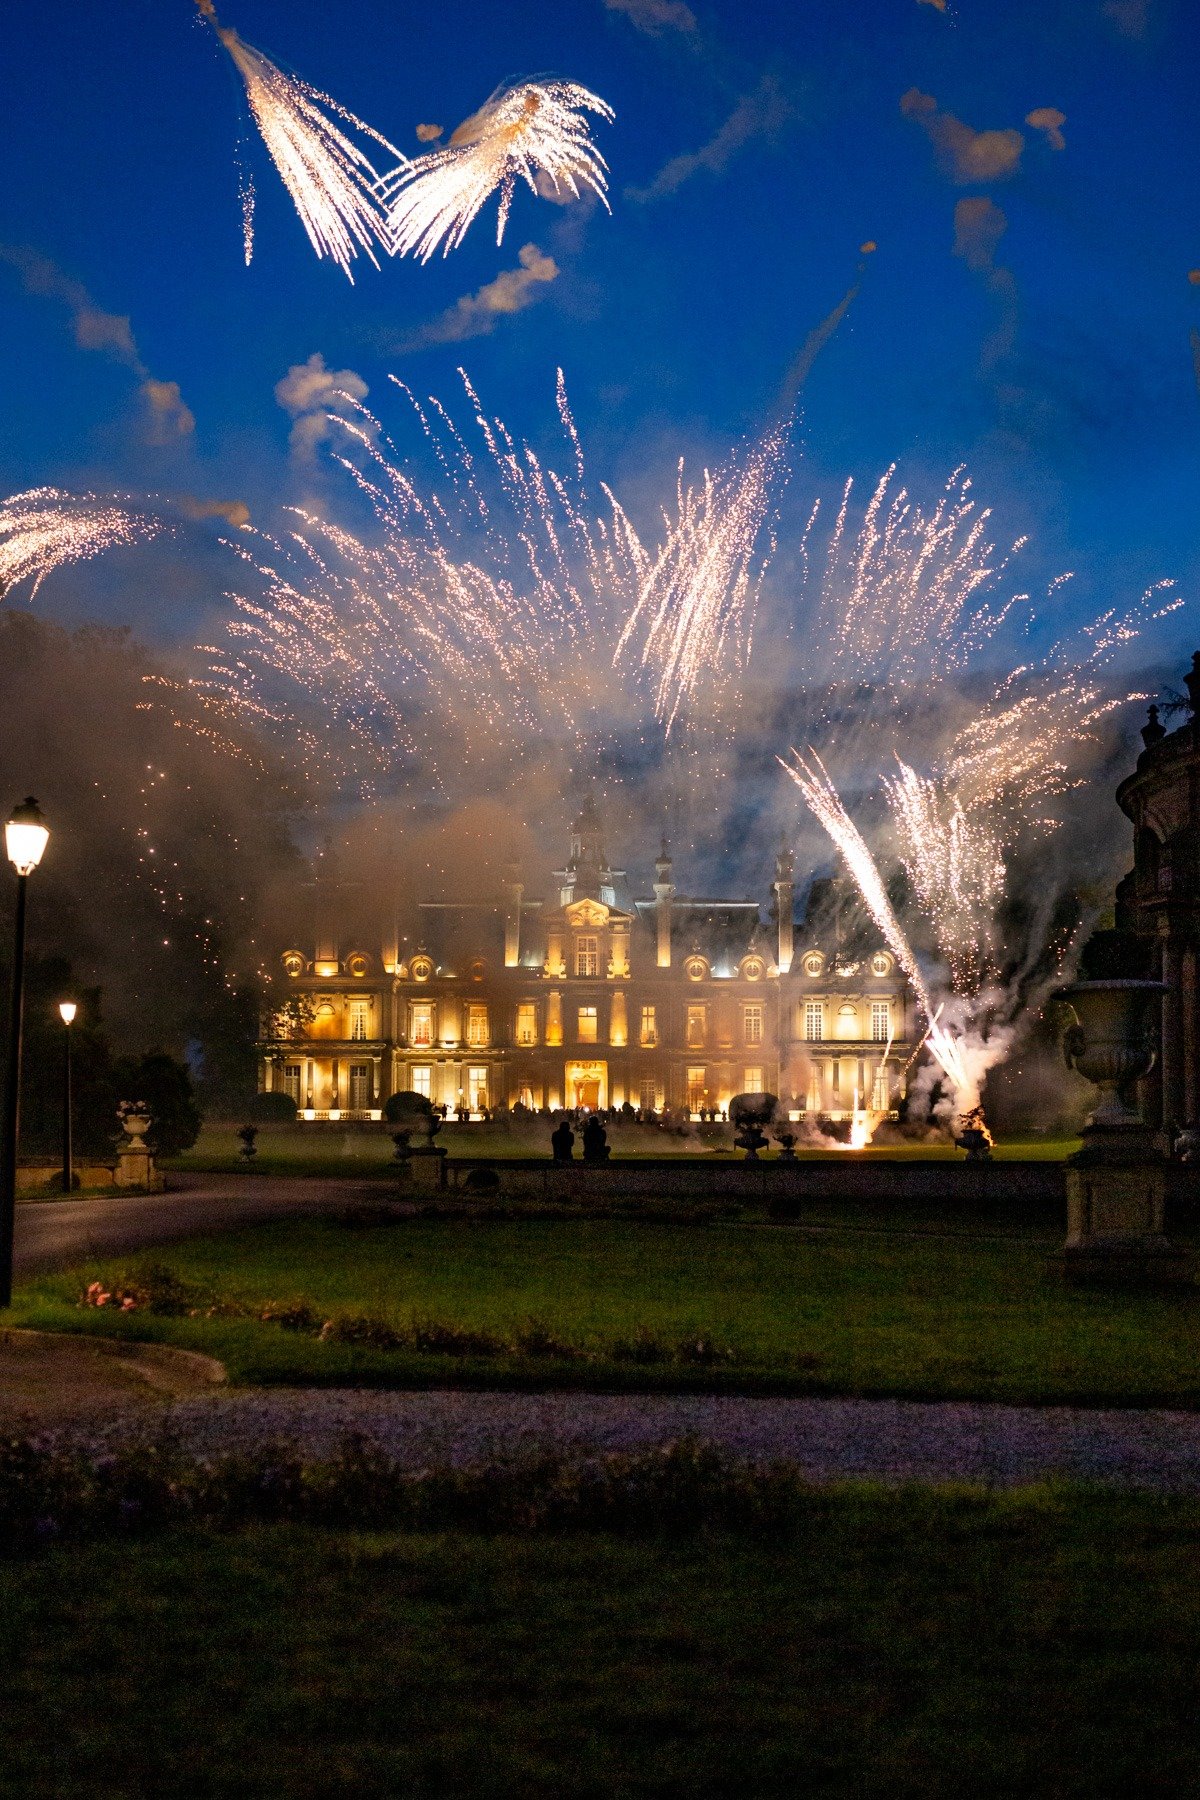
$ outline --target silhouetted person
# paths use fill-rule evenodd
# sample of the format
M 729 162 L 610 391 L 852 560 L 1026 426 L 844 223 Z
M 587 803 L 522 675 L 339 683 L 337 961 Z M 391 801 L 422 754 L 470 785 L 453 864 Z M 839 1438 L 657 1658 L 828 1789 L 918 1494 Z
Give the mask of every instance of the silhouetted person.
M 590 1116 L 584 1125 L 582 1136 L 584 1163 L 601 1164 L 607 1162 L 609 1155 L 605 1126 L 598 1116 Z
M 551 1135 L 553 1158 L 556 1163 L 566 1163 L 572 1161 L 575 1136 L 568 1118 L 564 1116 Z

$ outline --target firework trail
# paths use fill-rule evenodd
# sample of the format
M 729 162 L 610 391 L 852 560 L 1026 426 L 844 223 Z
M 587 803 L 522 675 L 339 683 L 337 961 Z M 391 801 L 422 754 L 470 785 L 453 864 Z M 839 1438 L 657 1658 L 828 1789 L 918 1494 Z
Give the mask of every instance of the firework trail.
M 18 583 L 31 580 L 30 599 L 36 595 L 44 579 L 58 567 L 88 559 L 111 547 L 147 541 L 161 530 L 160 522 L 132 511 L 123 504 L 88 494 L 78 497 L 51 487 L 27 491 L 0 501 L 0 597 L 7 596 Z
M 251 114 L 318 256 L 330 256 L 353 281 L 351 262 L 360 249 L 377 268 L 376 247 L 392 252 L 385 211 L 375 191 L 382 177 L 365 152 L 340 128 L 343 123 L 373 141 L 403 166 L 407 160 L 387 139 L 326 94 L 297 77 L 287 76 L 260 52 L 244 42 L 233 29 L 220 25 L 212 0 L 196 0 L 201 13 L 210 24 L 242 77 Z M 242 179 L 241 192 L 245 259 L 249 264 L 253 249 L 253 186 Z
M 476 215 L 494 192 L 500 192 L 496 242 L 501 244 L 518 177 L 537 195 L 549 188 L 557 198 L 592 193 L 608 208 L 606 163 L 590 137 L 586 112 L 610 123 L 615 116 L 607 103 L 579 84 L 556 80 L 499 88 L 480 110 L 458 127 L 447 144 L 407 161 L 376 183 L 375 194 L 386 211 L 392 249 L 399 254 L 413 253 L 426 263 L 440 245 L 445 255 L 460 245 Z
M 778 425 L 715 476 L 706 470 L 699 487 L 686 486 L 682 461 L 679 468 L 674 520 L 663 513 L 664 543 L 640 584 L 637 600 L 618 638 L 613 664 L 619 663 L 635 638 L 640 638 L 640 665 L 652 673 L 655 715 L 669 735 L 681 712 L 715 671 L 731 683 L 743 672 L 750 649 L 754 618 L 767 565 L 775 547 L 769 525 L 788 472 L 789 425 Z

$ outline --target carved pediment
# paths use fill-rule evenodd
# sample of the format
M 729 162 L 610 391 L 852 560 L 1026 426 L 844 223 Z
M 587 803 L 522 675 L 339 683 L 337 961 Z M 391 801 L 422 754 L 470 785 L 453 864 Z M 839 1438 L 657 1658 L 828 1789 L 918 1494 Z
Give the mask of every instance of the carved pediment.
M 585 898 L 564 907 L 564 916 L 570 926 L 576 929 L 598 929 L 608 926 L 612 910 L 602 903 L 590 898 Z

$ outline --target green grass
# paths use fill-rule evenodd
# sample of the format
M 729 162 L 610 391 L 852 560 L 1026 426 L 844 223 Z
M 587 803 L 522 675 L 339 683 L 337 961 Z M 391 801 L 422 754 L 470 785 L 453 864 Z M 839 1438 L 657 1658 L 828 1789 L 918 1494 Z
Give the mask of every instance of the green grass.
M 0 1567 L 0 1795 L 59 1800 L 99 1790 L 116 1800 L 179 1795 L 265 1800 L 392 1800 L 613 1800 L 821 1795 L 868 1800 L 1012 1800 L 1013 1795 L 1078 1800 L 1195 1794 L 1200 1743 L 1200 1588 L 1194 1578 L 1200 1502 L 1061 1491 L 998 1497 L 865 1490 L 817 1494 L 790 1538 L 362 1534 L 277 1525 L 224 1536 L 197 1529 L 136 1542 L 106 1541 Z
M 573 1361 L 515 1355 L 464 1358 L 327 1343 L 248 1318 L 163 1317 L 79 1309 L 75 1297 L 94 1275 L 110 1284 L 127 1263 L 97 1260 L 73 1272 L 29 1280 L 18 1291 L 14 1321 L 49 1328 L 119 1332 L 187 1345 L 221 1357 L 236 1380 L 259 1383 L 356 1383 L 835 1393 L 1090 1404 L 1200 1405 L 1200 1299 L 1194 1294 L 1123 1293 L 1070 1288 L 1058 1281 L 1049 1262 L 1059 1234 L 860 1230 L 838 1225 L 820 1232 L 727 1223 L 688 1227 L 609 1220 L 410 1219 L 382 1226 L 303 1218 L 183 1241 L 160 1253 L 170 1267 L 207 1294 L 252 1307 L 304 1297 L 323 1315 L 366 1314 L 396 1323 L 429 1318 L 510 1340 L 532 1318 L 589 1355 Z M 610 1346 L 642 1328 L 666 1345 L 702 1333 L 733 1352 L 733 1362 L 713 1368 L 615 1361 Z
M 254 1169 L 256 1174 L 384 1176 L 394 1169 L 391 1133 L 384 1128 L 267 1125 L 260 1127 Z M 549 1129 L 544 1123 L 525 1128 L 445 1125 L 436 1140 L 453 1157 L 501 1160 L 534 1156 L 550 1160 Z M 686 1140 L 637 1129 L 614 1127 L 609 1131 L 613 1155 L 618 1161 L 694 1155 L 705 1161 L 734 1159 L 734 1152 L 705 1150 L 701 1139 Z M 234 1124 L 206 1124 L 193 1149 L 163 1164 L 172 1169 L 226 1173 L 245 1168 Z M 1062 1160 L 1078 1148 L 1078 1140 L 1020 1137 L 998 1144 L 994 1153 L 998 1160 Z M 871 1158 L 938 1161 L 962 1160 L 963 1154 L 948 1142 L 884 1146 L 861 1153 Z M 805 1160 L 841 1160 L 845 1152 L 799 1149 L 796 1155 Z

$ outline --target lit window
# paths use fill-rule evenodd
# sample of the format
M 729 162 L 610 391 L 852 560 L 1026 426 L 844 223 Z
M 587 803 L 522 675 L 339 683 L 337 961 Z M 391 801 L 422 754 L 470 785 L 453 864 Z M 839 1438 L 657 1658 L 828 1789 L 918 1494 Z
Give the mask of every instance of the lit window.
M 361 1041 L 367 1038 L 368 1001 L 351 1001 L 350 1006 L 350 1040 L 355 1041 Z
M 489 1042 L 488 1011 L 487 1005 L 471 1003 L 467 1008 L 467 1044 L 478 1048 L 484 1046 Z
M 428 980 L 433 972 L 433 964 L 427 956 L 418 956 L 413 958 L 411 965 L 411 972 L 413 980 L 420 982 Z
M 706 1007 L 702 1005 L 689 1005 L 687 1009 L 686 1030 L 686 1047 L 703 1047 L 706 1040 Z
M 761 979 L 764 973 L 764 965 L 761 959 L 755 955 L 745 959 L 741 970 L 744 980 L 755 981 Z
M 708 1103 L 705 1085 L 705 1069 L 701 1067 L 691 1067 L 686 1070 L 687 1082 L 688 1108 L 690 1112 L 697 1112 Z
M 410 1072 L 412 1091 L 430 1100 L 432 1093 L 432 1069 L 428 1066 L 418 1066 L 412 1068 Z
M 824 1024 L 824 1004 L 818 1000 L 805 1003 L 804 1028 L 805 1041 L 817 1042 L 823 1040 L 825 1035 Z
M 810 1065 L 807 1099 L 808 1110 L 815 1112 L 821 1111 L 823 1104 L 823 1081 L 824 1073 L 822 1063 L 815 1062 Z
M 757 1004 L 743 1006 L 744 1040 L 746 1044 L 760 1044 L 763 1039 L 763 1007 Z
M 519 1046 L 530 1047 L 537 1043 L 537 1024 L 536 1003 L 532 1002 L 518 1003 L 516 1022 L 516 1041 Z
M 431 1003 L 415 1003 L 410 1006 L 410 1042 L 416 1047 L 430 1047 L 433 1042 L 433 1008 Z
M 598 939 L 594 936 L 581 936 L 576 939 L 575 972 L 578 977 L 596 977 L 599 973 L 599 958 Z
M 744 1071 L 743 1092 L 757 1094 L 765 1092 L 762 1067 L 747 1067 Z
M 886 1043 L 891 1034 L 890 1005 L 888 1001 L 872 1001 L 871 1006 L 871 1036 L 873 1041 Z
M 886 977 L 892 970 L 892 958 L 885 952 L 878 952 L 871 958 L 871 972 L 877 977 Z
M 468 1091 L 470 1110 L 475 1113 L 485 1110 L 488 1104 L 488 1072 L 486 1067 L 468 1067 Z
M 647 1047 L 653 1047 L 657 1045 L 658 1039 L 656 1017 L 656 1007 L 652 1005 L 643 1005 L 641 1009 L 640 1040 L 641 1045 Z
M 804 972 L 811 977 L 819 977 L 823 969 L 823 958 L 820 953 L 814 952 L 805 956 L 803 963 Z
M 298 952 L 288 952 L 283 959 L 283 965 L 288 976 L 292 978 L 300 977 L 304 970 L 304 959 Z
M 859 1035 L 859 1020 L 857 1007 L 852 1003 L 847 1002 L 841 1005 L 838 1010 L 837 1025 L 837 1034 L 839 1039 L 857 1039 Z
M 887 1069 L 882 1061 L 876 1071 L 874 1079 L 872 1104 L 874 1111 L 889 1111 L 891 1106 L 890 1083 Z
M 598 1014 L 596 1006 L 581 1006 L 578 1010 L 578 1041 L 582 1043 L 594 1043 L 598 1041 Z
M 300 1101 L 301 1067 L 295 1064 L 286 1064 L 282 1070 L 282 1089 L 298 1106 Z

